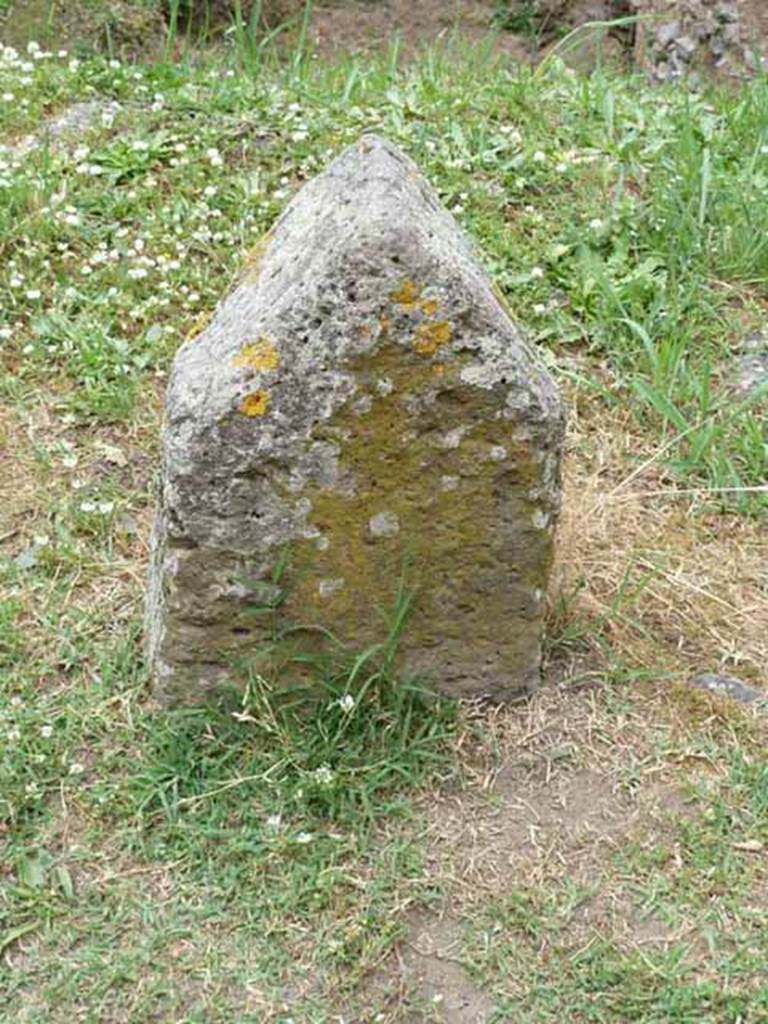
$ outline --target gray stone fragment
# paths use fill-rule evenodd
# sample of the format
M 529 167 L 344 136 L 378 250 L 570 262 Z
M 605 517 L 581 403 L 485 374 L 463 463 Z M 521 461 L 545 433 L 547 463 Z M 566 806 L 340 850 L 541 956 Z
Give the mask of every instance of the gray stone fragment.
M 768 351 L 741 356 L 738 363 L 738 377 L 737 384 L 738 390 L 747 395 L 756 393 L 760 388 L 768 390 Z
M 675 39 L 675 44 L 680 51 L 687 57 L 690 57 L 695 51 L 698 43 L 688 35 L 683 35 Z
M 758 332 L 749 336 L 742 342 L 736 358 L 735 368 L 732 377 L 732 385 L 734 390 L 745 397 L 754 395 L 761 391 L 765 392 L 764 397 L 768 398 L 768 332 Z
M 678 21 L 663 24 L 658 27 L 655 34 L 657 44 L 661 47 L 665 48 L 672 44 L 679 36 L 681 32 L 681 27 Z
M 232 666 L 239 656 L 260 661 L 276 615 L 280 626 L 321 626 L 358 649 L 383 638 L 382 609 L 392 609 L 400 577 L 415 588 L 414 610 L 401 646 L 402 666 L 446 693 L 511 698 L 534 689 L 539 677 L 543 605 L 559 502 L 563 416 L 557 388 L 510 318 L 466 238 L 413 163 L 388 141 L 366 135 L 300 191 L 254 254 L 203 334 L 185 344 L 176 356 L 169 384 L 163 442 L 162 486 L 154 535 L 147 613 L 147 650 L 158 696 L 167 703 L 192 703 L 237 675 Z
M 710 673 L 703 673 L 691 679 L 691 685 L 698 688 L 729 697 L 743 703 L 768 702 L 768 693 L 745 684 L 738 679 L 728 676 Z
M 93 127 L 99 118 L 106 119 L 111 123 L 122 108 L 116 101 L 107 103 L 95 100 L 75 103 L 45 121 L 37 132 L 23 137 L 12 144 L 9 148 L 14 155 L 22 156 L 35 149 L 47 145 L 54 150 L 69 142 L 81 141 L 82 135 Z

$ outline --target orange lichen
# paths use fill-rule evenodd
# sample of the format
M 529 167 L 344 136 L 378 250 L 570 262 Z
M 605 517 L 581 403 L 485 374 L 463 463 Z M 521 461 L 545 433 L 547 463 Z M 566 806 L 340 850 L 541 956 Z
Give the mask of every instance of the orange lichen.
M 390 293 L 390 300 L 408 311 L 420 310 L 425 316 L 430 317 L 436 313 L 440 304 L 437 298 L 421 298 L 422 288 L 411 280 L 405 279 L 398 289 Z
M 415 308 L 419 303 L 421 289 L 413 281 L 406 279 L 399 288 L 390 293 L 390 298 L 393 302 L 398 304 L 409 310 Z
M 420 324 L 416 330 L 416 338 L 414 342 L 414 348 L 420 355 L 433 356 L 439 348 L 450 340 L 452 331 L 450 323 L 446 321 L 433 321 Z
M 270 403 L 270 394 L 265 390 L 260 390 L 247 395 L 240 404 L 240 412 L 249 417 L 256 417 L 263 416 L 266 412 Z
M 232 360 L 232 365 L 239 368 L 248 368 L 260 371 L 275 370 L 279 365 L 280 361 L 278 352 L 274 344 L 267 337 L 261 337 L 255 342 L 246 344 Z

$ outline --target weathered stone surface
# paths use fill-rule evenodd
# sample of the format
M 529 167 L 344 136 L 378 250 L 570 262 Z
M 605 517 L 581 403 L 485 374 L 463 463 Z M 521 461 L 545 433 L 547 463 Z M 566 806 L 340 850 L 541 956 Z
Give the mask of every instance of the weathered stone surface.
M 175 359 L 167 398 L 162 489 L 155 533 L 147 618 L 149 656 L 158 694 L 168 703 L 195 701 L 229 675 L 232 655 L 257 654 L 270 629 L 269 616 L 253 615 L 253 607 L 268 604 L 276 565 L 285 562 L 281 624 L 321 625 L 359 648 L 382 637 L 403 567 L 416 592 L 415 608 L 402 644 L 403 668 L 423 673 L 443 693 L 509 698 L 532 689 L 538 681 L 543 604 L 560 496 L 559 468 L 564 420 L 556 387 L 510 319 L 464 236 L 413 163 L 385 139 L 366 135 L 300 192 L 261 244 L 203 334 L 184 345 Z
M 731 382 L 733 390 L 738 394 L 745 397 L 756 396 L 760 394 L 768 398 L 768 338 L 768 331 L 754 333 L 743 340 L 736 358 L 735 370 L 731 375 Z
M 768 703 L 768 693 L 744 683 L 738 678 L 711 673 L 703 673 L 690 680 L 692 686 L 720 695 L 729 697 L 741 703 Z

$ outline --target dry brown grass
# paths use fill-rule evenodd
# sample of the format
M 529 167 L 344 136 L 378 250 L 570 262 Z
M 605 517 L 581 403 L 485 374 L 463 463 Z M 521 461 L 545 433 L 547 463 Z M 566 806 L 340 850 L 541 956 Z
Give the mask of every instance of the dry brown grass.
M 619 408 L 571 419 L 563 509 L 552 588 L 554 628 L 564 628 L 557 596 L 578 593 L 567 614 L 584 619 L 627 665 L 652 669 L 677 679 L 701 671 L 733 671 L 760 683 L 768 660 L 768 589 L 764 572 L 768 556 L 768 534 L 762 521 L 713 511 L 713 496 L 702 490 L 677 488 L 662 468 L 663 444 L 643 437 L 629 413 Z

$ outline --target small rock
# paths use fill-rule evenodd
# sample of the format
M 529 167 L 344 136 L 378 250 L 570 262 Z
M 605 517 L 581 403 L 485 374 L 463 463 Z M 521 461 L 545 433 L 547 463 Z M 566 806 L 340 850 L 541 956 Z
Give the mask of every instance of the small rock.
M 83 134 L 93 127 L 99 118 L 107 116 L 113 119 L 122 107 L 115 101 L 108 103 L 93 100 L 75 103 L 58 114 L 46 120 L 37 132 L 26 136 L 9 146 L 10 151 L 19 157 L 46 144 L 52 149 L 60 148 L 61 144 L 75 139 L 80 140 Z
M 681 31 L 681 27 L 678 21 L 660 25 L 656 32 L 656 41 L 659 46 L 664 48 L 672 44 L 678 37 Z
M 737 356 L 735 369 L 732 380 L 733 389 L 744 396 L 753 395 L 759 388 L 768 387 L 768 332 L 762 333 L 758 332 L 750 336 L 743 341 Z
M 690 36 L 684 35 L 679 37 L 675 40 L 675 44 L 680 51 L 688 57 L 692 55 L 696 49 L 697 44 Z
M 768 693 L 748 685 L 733 677 L 711 673 L 703 673 L 692 678 L 689 683 L 697 688 L 732 698 L 742 703 L 754 703 L 760 701 L 768 701 Z

